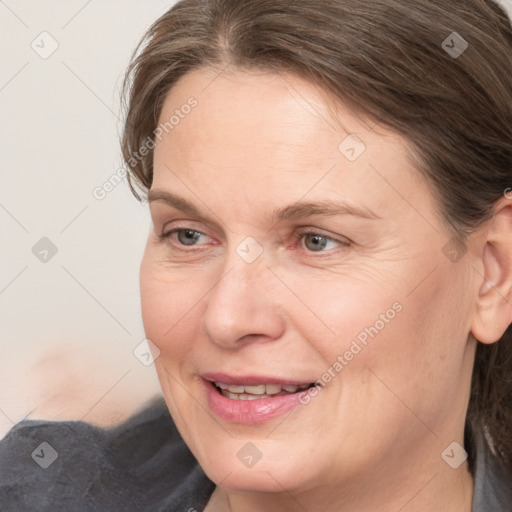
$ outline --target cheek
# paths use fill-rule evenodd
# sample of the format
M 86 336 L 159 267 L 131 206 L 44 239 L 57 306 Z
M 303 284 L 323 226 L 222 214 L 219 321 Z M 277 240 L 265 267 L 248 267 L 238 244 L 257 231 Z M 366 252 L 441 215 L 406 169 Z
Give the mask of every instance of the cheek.
M 326 364 L 331 365 L 348 350 L 353 352 L 347 355 L 352 366 L 356 358 L 361 362 L 365 360 L 364 353 L 381 338 L 385 338 L 394 324 L 400 321 L 399 317 L 404 314 L 399 292 L 384 278 L 377 275 L 355 276 L 355 272 L 351 275 L 332 276 L 328 279 L 289 279 L 290 286 L 301 300 L 291 296 L 288 300 L 288 307 L 286 311 L 292 317 L 291 321 L 298 334 L 314 346 L 315 350 L 322 353 Z
M 463 286 L 457 286 L 458 278 L 452 271 L 441 267 L 415 289 L 414 283 L 395 293 L 386 300 L 396 299 L 403 308 L 375 337 L 370 339 L 358 359 L 346 374 L 356 391 L 365 389 L 367 404 L 371 404 L 384 415 L 388 413 L 391 422 L 404 415 L 405 422 L 411 409 L 417 417 L 439 425 L 454 405 L 465 399 L 461 385 L 465 383 L 463 366 L 467 337 L 464 311 L 460 310 L 459 294 L 463 293 Z M 416 424 L 421 429 L 422 423 Z
M 142 317 L 146 336 L 157 345 L 166 361 L 168 355 L 174 356 L 169 360 L 177 361 L 175 357 L 185 353 L 191 348 L 190 338 L 191 330 L 200 328 L 197 316 L 201 300 L 207 293 L 207 289 L 202 289 L 201 280 L 190 281 L 181 279 L 178 272 L 164 268 L 160 263 L 156 262 L 145 256 L 141 266 L 140 279 Z
M 466 318 L 457 297 L 464 293 L 464 288 L 454 270 L 442 265 L 419 286 L 422 262 L 415 262 L 415 268 L 402 268 L 392 279 L 392 271 L 381 276 L 377 274 L 320 281 L 295 280 L 292 284 L 298 296 L 304 298 L 304 305 L 297 301 L 289 303 L 293 317 L 292 322 L 302 336 L 320 352 L 325 363 L 325 379 L 331 381 L 334 376 L 342 375 L 343 387 L 352 386 L 355 397 L 360 396 L 365 388 L 373 396 L 377 394 L 386 401 L 395 399 L 386 384 L 404 399 L 421 400 L 426 396 L 425 389 L 429 389 L 428 395 L 438 397 L 454 387 L 460 375 L 466 340 Z M 384 379 L 384 385 L 378 378 Z

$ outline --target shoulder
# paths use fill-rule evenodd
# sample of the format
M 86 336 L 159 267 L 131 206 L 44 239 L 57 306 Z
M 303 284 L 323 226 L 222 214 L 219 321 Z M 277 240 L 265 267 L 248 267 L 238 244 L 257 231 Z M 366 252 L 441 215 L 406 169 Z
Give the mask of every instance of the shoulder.
M 83 422 L 24 421 L 16 425 L 0 443 L 0 501 L 8 510 L 25 511 L 102 511 L 185 510 L 189 507 L 200 506 L 213 491 L 214 484 L 208 480 L 180 436 L 169 414 L 164 401 L 159 398 L 124 423 L 112 429 L 102 429 Z
M 473 512 L 486 512 L 490 510 L 494 512 L 512 512 L 512 468 L 506 466 L 496 457 L 484 432 L 474 429 L 472 445 L 475 454 L 474 471 L 474 485 Z

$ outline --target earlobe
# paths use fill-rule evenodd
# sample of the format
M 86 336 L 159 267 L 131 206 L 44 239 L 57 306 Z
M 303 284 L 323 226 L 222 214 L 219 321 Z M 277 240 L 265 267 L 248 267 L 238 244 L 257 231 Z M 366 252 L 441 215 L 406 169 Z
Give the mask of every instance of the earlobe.
M 476 339 L 483 343 L 490 344 L 499 340 L 507 328 L 512 322 L 512 199 L 504 198 L 496 204 L 493 216 L 486 225 L 487 234 L 482 251 L 481 263 L 484 273 L 478 276 L 481 282 L 475 306 L 475 313 L 472 323 L 471 332 Z

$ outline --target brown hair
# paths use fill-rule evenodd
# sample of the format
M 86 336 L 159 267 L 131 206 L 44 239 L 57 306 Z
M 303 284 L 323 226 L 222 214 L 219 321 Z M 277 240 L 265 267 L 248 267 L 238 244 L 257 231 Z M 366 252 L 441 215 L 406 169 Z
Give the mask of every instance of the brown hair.
M 454 239 L 465 249 L 467 236 L 492 216 L 495 204 L 512 184 L 512 29 L 506 13 L 493 0 L 372 0 L 181 0 L 151 26 L 135 51 L 125 77 L 124 88 L 125 126 L 122 141 L 123 156 L 130 169 L 128 176 L 131 189 L 137 198 L 152 185 L 152 150 L 143 158 L 132 157 L 144 145 L 154 147 L 154 134 L 166 94 L 184 73 L 199 67 L 260 69 L 295 73 L 320 85 L 322 89 L 404 136 L 412 145 L 420 170 L 432 185 L 442 217 Z M 512 463 L 512 324 L 497 343 L 489 345 L 478 343 L 467 418 L 480 429 L 489 432 L 494 449 L 504 464 Z M 463 49 L 467 46 L 461 55 L 448 53 L 450 48 Z

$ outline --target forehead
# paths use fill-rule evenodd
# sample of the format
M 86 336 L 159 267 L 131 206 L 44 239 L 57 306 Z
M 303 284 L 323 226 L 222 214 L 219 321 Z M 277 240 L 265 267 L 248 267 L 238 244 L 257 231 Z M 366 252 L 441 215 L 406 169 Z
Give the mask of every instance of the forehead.
M 248 156 L 258 156 L 258 159 L 292 156 L 300 153 L 302 158 L 313 159 L 326 158 L 332 149 L 333 137 L 339 139 L 327 109 L 313 86 L 306 82 L 278 74 L 249 72 L 223 72 L 216 76 L 211 69 L 200 69 L 185 75 L 168 94 L 160 118 L 161 124 L 193 96 L 197 101 L 197 106 L 172 131 L 169 138 L 175 142 L 177 148 L 187 148 L 199 154 L 205 149 L 218 151 L 232 147 L 230 163 L 242 158 L 247 165 Z M 311 152 L 311 143 L 317 143 L 320 133 L 324 141 L 323 147 Z M 194 137 L 190 138 L 190 131 L 194 131 Z M 330 131 L 331 137 L 326 138 Z
M 401 205 L 401 195 L 409 197 L 419 192 L 425 194 L 426 183 L 413 167 L 406 141 L 401 137 L 359 116 L 341 103 L 337 104 L 335 117 L 326 95 L 315 85 L 292 75 L 243 71 L 217 72 L 211 69 L 199 69 L 186 74 L 170 91 L 163 106 L 159 121 L 161 126 L 174 116 L 176 124 L 157 141 L 154 164 L 154 186 L 160 188 L 183 188 L 183 178 L 192 187 L 207 187 L 209 197 L 225 197 L 226 188 L 237 192 L 237 197 L 252 202 L 260 200 L 264 191 L 266 201 L 275 205 L 290 199 L 296 200 L 307 194 L 309 200 L 328 195 L 333 199 L 339 195 L 371 204 L 374 210 L 389 210 Z M 192 109 L 182 107 L 191 103 L 191 97 L 196 104 Z

